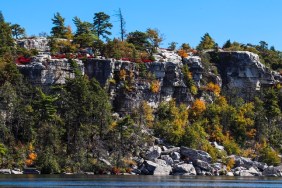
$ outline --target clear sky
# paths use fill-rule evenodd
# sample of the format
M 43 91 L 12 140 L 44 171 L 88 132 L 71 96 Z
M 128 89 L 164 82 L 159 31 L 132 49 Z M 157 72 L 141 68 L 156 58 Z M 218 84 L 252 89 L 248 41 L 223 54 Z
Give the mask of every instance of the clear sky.
M 126 22 L 126 29 L 128 33 L 135 30 L 144 31 L 148 28 L 156 28 L 165 35 L 165 40 L 161 46 L 166 47 L 170 42 L 174 41 L 180 43 L 189 43 L 192 47 L 196 47 L 202 37 L 207 31 L 220 46 L 227 40 L 236 41 L 243 43 L 248 43 L 257 44 L 262 40 L 266 41 L 270 46 L 274 45 L 276 49 L 282 50 L 282 0 L 78 0 L 0 0 L 0 8 L 7 22 L 18 23 L 26 29 L 28 35 L 37 35 L 41 32 L 50 32 L 52 25 L 51 20 L 56 12 L 60 12 L 63 17 L 66 18 L 66 25 L 70 25 L 75 30 L 72 19 L 76 15 L 84 21 L 92 22 L 94 13 L 102 11 L 111 16 L 111 21 L 114 25 L 112 32 L 112 37 L 119 37 L 118 23 L 115 15 L 120 7 Z

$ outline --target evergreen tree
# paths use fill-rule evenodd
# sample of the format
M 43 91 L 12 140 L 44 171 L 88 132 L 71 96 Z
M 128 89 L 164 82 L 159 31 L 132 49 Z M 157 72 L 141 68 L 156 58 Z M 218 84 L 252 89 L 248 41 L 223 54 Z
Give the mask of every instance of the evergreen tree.
M 93 25 L 99 39 L 102 37 L 106 39 L 108 39 L 108 35 L 111 35 L 111 32 L 107 29 L 111 29 L 113 25 L 109 22 L 110 18 L 111 17 L 103 12 L 99 12 L 94 14 L 93 23 Z
M 18 39 L 18 38 L 26 36 L 25 35 L 25 29 L 23 28 L 18 24 L 14 24 L 12 25 L 11 26 L 12 34 L 14 38 Z
M 222 48 L 230 48 L 232 45 L 230 39 L 226 41 Z
M 136 31 L 134 32 L 130 32 L 127 37 L 127 42 L 133 44 L 137 50 L 144 51 L 145 51 L 149 48 L 150 44 L 148 41 L 148 35 L 145 33 L 140 31 Z
M 52 28 L 51 33 L 54 38 L 66 38 L 67 28 L 65 25 L 65 18 L 62 17 L 58 11 L 54 16 L 54 19 L 53 17 L 52 21 L 55 26 L 53 27 Z
M 5 22 L 4 16 L 3 15 L 1 11 L 0 14 L 0 57 L 4 55 L 5 54 L 11 54 L 13 51 L 14 45 L 14 41 L 12 35 L 12 31 L 9 23 Z
M 81 48 L 82 47 L 88 47 L 93 46 L 93 44 L 94 40 L 97 40 L 97 38 L 94 33 L 93 31 L 93 27 L 91 23 L 83 21 L 81 21 L 78 17 L 74 17 L 73 21 L 77 28 L 74 38 L 74 43 L 79 44 Z
M 216 43 L 214 41 L 208 33 L 206 33 L 201 39 L 201 41 L 199 45 L 197 46 L 197 50 L 201 50 L 212 49 L 216 47 Z

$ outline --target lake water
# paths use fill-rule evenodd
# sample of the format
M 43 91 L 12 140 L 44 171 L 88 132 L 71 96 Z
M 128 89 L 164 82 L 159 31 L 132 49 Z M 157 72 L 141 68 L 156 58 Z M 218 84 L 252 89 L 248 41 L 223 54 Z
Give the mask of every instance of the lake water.
M 260 188 L 265 187 L 269 188 L 273 187 L 282 188 L 282 178 L 256 177 L 204 177 L 198 176 L 194 177 L 176 176 L 119 176 L 75 175 L 0 175 L 0 187 L 13 188 L 33 187 L 48 188 L 52 187 L 61 188 L 76 188 L 74 187 L 83 188 L 93 187 L 96 188 L 145 188 L 143 187 L 152 188 L 166 188 L 189 187 L 198 187 L 196 188 L 205 187 L 219 188 L 226 187 L 230 188 L 237 187 L 244 187 L 248 188 L 253 187 Z

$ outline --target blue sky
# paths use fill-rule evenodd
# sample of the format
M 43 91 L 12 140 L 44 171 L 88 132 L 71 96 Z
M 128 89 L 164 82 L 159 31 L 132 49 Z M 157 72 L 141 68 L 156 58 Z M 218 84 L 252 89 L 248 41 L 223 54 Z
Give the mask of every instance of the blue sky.
M 207 31 L 220 46 L 227 40 L 236 41 L 243 43 L 248 43 L 257 44 L 262 40 L 266 41 L 270 46 L 275 46 L 277 50 L 282 50 L 282 0 L 79 0 L 11 0 L 0 0 L 0 8 L 7 22 L 18 23 L 26 29 L 28 35 L 37 35 L 41 32 L 51 32 L 53 14 L 59 11 L 66 20 L 66 25 L 70 25 L 75 30 L 72 19 L 75 15 L 82 19 L 82 20 L 92 22 L 94 13 L 102 11 L 111 16 L 111 21 L 114 25 L 112 37 L 119 37 L 117 17 L 114 16 L 120 7 L 126 21 L 126 30 L 129 32 L 137 30 L 144 31 L 148 28 L 157 28 L 165 35 L 165 40 L 161 46 L 166 47 L 170 42 L 175 41 L 180 44 L 185 42 L 190 44 L 192 47 L 196 47 L 202 37 Z

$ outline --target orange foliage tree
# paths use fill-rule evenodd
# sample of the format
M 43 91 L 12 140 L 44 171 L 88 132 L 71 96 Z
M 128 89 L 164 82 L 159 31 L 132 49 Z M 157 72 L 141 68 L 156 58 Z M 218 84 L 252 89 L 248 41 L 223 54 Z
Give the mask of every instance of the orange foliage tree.
M 32 144 L 30 144 L 28 149 L 29 151 L 27 152 L 29 152 L 26 160 L 25 161 L 26 166 L 32 166 L 36 160 L 37 159 L 37 155 L 34 150 L 34 146 L 33 148 Z
M 160 90 L 160 82 L 157 80 L 153 80 L 151 84 L 151 91 L 154 93 L 158 93 Z
M 205 102 L 199 99 L 196 99 L 192 105 L 191 110 L 191 115 L 195 117 L 197 117 L 203 113 L 206 109 L 206 107 Z
M 182 60 L 187 57 L 188 57 L 188 55 L 186 51 L 182 49 L 178 51 L 178 55 L 182 58 Z
M 207 91 L 213 92 L 216 96 L 219 96 L 220 94 L 221 89 L 220 86 L 211 82 L 209 82 L 205 87 L 204 89 Z

